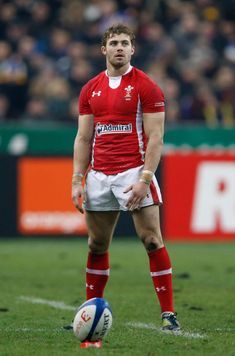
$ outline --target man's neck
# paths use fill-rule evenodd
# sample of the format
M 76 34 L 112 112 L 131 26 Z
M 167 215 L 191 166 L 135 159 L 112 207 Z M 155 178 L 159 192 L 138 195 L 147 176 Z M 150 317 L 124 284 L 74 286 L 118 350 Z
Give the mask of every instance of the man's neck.
M 110 77 L 114 77 L 121 76 L 128 72 L 129 68 L 131 67 L 130 63 L 127 63 L 127 64 L 119 68 L 116 68 L 109 64 L 107 64 L 107 75 Z

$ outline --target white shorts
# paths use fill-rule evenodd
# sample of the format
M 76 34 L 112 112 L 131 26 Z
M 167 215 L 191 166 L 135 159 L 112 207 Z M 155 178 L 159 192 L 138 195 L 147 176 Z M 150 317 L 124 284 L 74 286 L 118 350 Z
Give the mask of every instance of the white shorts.
M 117 211 L 121 210 L 125 211 L 129 209 L 125 208 L 132 191 L 125 193 L 122 192 L 133 183 L 138 182 L 140 174 L 144 166 L 139 166 L 114 175 L 106 175 L 100 171 L 90 170 L 87 175 L 85 188 L 86 194 L 86 200 L 84 203 L 85 210 L 94 211 Z M 148 190 L 147 196 L 142 201 L 139 207 L 144 207 L 154 205 L 158 205 L 162 203 L 162 198 L 159 186 L 156 177 L 154 176 Z

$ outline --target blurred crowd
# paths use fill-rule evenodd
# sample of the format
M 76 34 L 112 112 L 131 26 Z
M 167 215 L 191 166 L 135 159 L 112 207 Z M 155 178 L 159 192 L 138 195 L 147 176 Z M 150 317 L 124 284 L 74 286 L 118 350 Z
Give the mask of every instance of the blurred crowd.
M 101 36 L 106 28 L 115 23 L 126 23 L 136 32 L 136 52 L 131 63 L 144 71 L 156 81 L 165 92 L 167 107 L 166 121 L 169 126 L 181 123 L 197 123 L 212 126 L 221 125 L 227 127 L 235 126 L 235 0 L 186 0 L 49 0 L 12 0 L 8 1 L 0 0 L 0 122 L 8 122 L 14 120 L 30 122 L 50 120 L 68 122 L 74 122 L 77 118 L 77 100 L 81 87 L 93 76 L 105 69 L 105 61 L 100 51 Z

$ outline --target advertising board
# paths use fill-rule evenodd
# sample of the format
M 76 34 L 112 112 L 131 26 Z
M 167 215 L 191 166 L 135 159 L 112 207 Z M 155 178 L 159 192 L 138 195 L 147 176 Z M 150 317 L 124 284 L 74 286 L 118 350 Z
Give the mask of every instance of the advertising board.
M 163 188 L 164 210 L 163 228 L 165 237 L 174 240 L 180 239 L 219 240 L 225 240 L 235 239 L 235 151 L 222 151 L 207 153 L 198 151 L 190 152 L 182 152 L 172 152 L 164 156 L 162 187 Z
M 36 234 L 73 234 L 82 235 L 87 234 L 84 215 L 78 213 L 72 203 L 71 196 L 72 158 L 55 157 L 51 158 L 22 157 L 18 161 L 18 179 L 17 183 L 18 197 L 18 229 L 20 233 L 25 235 Z

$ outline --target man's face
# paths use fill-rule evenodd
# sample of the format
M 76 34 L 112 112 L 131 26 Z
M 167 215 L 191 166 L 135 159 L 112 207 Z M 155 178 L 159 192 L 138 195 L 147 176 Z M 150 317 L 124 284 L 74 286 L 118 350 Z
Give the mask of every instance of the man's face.
M 131 43 L 129 35 L 123 34 L 118 35 L 114 34 L 113 36 L 108 39 L 105 48 L 103 45 L 101 48 L 102 53 L 106 56 L 107 60 L 107 62 L 111 64 L 114 68 L 120 68 L 130 62 L 132 54 L 134 53 L 134 48 Z

